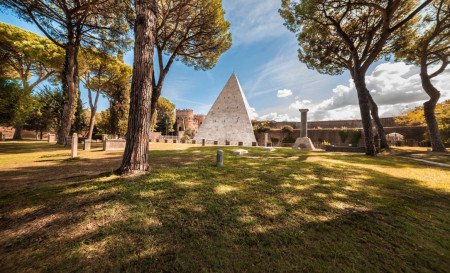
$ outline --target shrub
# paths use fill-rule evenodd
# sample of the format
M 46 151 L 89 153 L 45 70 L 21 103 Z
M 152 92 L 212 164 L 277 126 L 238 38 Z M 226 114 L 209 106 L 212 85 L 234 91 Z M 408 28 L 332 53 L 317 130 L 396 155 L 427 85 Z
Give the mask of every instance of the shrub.
M 189 135 L 185 135 L 180 139 L 186 141 L 187 141 L 191 139 Z
M 325 139 L 321 144 L 325 146 L 327 145 L 331 145 L 332 144 L 327 141 Z
M 270 129 L 270 127 L 266 126 L 258 126 L 256 130 L 258 132 L 268 132 Z
M 295 143 L 295 139 L 293 138 L 291 137 L 293 136 L 288 135 L 290 136 L 285 137 L 282 141 L 282 143 Z
M 285 133 L 289 134 L 289 136 L 292 132 L 293 134 L 294 129 L 293 127 L 289 125 L 284 125 L 286 126 L 283 126 L 281 130 Z
M 362 135 L 361 131 L 359 129 L 355 129 L 352 131 L 353 135 L 351 142 L 352 146 L 353 147 L 357 147 L 358 142 Z
M 185 135 L 186 136 L 190 136 L 188 137 L 193 138 L 195 136 L 196 132 L 194 129 L 188 128 L 187 130 L 186 128 Z
M 349 132 L 344 126 L 339 132 L 340 138 L 342 143 L 346 143 L 345 142 L 349 134 Z

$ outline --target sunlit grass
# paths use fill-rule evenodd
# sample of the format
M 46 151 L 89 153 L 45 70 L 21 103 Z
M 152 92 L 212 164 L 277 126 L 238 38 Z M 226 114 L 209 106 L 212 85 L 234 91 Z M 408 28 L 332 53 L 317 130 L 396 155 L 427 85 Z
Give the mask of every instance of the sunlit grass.
M 0 143 L 0 268 L 5 272 L 25 271 L 142 272 L 318 272 L 446 271 L 449 267 L 450 235 L 450 172 L 448 168 L 434 166 L 398 157 L 391 153 L 372 158 L 361 155 L 278 149 L 274 152 L 265 152 L 260 148 L 249 148 L 249 155 L 232 156 L 233 147 L 220 147 L 225 153 L 224 168 L 215 167 L 216 147 L 184 146 L 180 144 L 152 144 L 150 155 L 151 171 L 147 174 L 127 179 L 110 174 L 120 164 L 121 152 L 103 152 L 99 146 L 90 151 L 80 151 L 78 160 L 68 161 L 68 149 L 42 142 Z

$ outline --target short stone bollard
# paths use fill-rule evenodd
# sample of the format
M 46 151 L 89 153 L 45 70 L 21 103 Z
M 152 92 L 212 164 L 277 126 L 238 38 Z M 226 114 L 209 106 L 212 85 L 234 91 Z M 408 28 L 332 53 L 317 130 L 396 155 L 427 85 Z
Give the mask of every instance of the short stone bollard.
M 168 143 L 168 139 L 166 139 L 165 138 L 164 143 Z
M 192 140 L 191 144 L 192 142 L 192 144 L 196 144 L 196 140 Z
M 91 142 L 93 142 L 89 139 L 85 139 L 84 141 L 84 145 L 83 150 L 87 151 L 90 150 L 91 150 Z
M 214 145 L 218 145 L 218 141 L 214 141 Z
M 0 141 L 3 141 L 3 134 L 4 133 L 0 132 Z
M 226 140 L 225 143 L 225 145 L 229 146 L 230 145 L 230 141 Z
M 223 165 L 223 152 L 222 150 L 218 150 L 217 153 L 217 162 L 216 167 L 222 167 Z
M 177 139 L 173 139 L 173 143 L 177 143 L 179 141 Z
M 54 134 L 48 134 L 48 143 L 55 142 L 56 142 L 56 135 Z
M 202 146 L 205 146 L 206 144 L 206 139 L 202 139 Z
M 77 133 L 74 133 L 72 138 L 71 139 L 71 157 L 72 159 L 77 157 L 78 143 L 78 138 Z
M 159 143 L 160 141 L 160 139 L 156 139 L 156 142 Z
M 257 146 L 257 142 L 252 142 L 252 146 Z
M 243 142 L 239 141 L 238 144 L 238 146 L 243 146 Z

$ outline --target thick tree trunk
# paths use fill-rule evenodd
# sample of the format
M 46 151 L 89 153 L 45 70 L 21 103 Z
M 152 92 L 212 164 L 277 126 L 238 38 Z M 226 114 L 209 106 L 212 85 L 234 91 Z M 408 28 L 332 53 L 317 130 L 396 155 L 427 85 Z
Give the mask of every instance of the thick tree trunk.
M 426 101 L 424 104 L 424 114 L 428 129 L 431 144 L 432 148 L 432 151 L 439 152 L 445 152 L 447 151 L 443 143 L 440 135 L 437 121 L 435 115 L 435 109 L 437 104 L 440 97 L 440 93 L 432 84 L 430 79 L 426 71 L 420 74 L 421 78 L 422 86 L 426 93 L 430 96 L 430 100 Z
M 13 139 L 22 139 L 22 134 L 23 126 L 16 126 L 14 127 L 15 131 L 13 137 Z
M 375 156 L 376 154 L 376 150 L 374 141 L 374 137 L 372 129 L 372 124 L 370 106 L 371 106 L 369 96 L 370 95 L 367 91 L 364 75 L 361 75 L 361 73 L 355 69 L 354 74 L 354 79 L 355 85 L 358 95 L 361 117 L 364 132 L 366 151 L 366 155 Z
M 378 114 L 378 109 L 377 105 L 370 94 L 368 90 L 366 89 L 370 101 L 371 107 L 371 114 L 376 128 L 381 141 L 381 149 L 389 149 L 389 145 L 388 145 L 385 132 Z
M 63 111 L 61 123 L 61 126 L 58 132 L 57 144 L 65 144 L 66 136 L 69 136 L 71 128 L 73 118 L 77 95 L 78 87 L 77 63 L 78 47 L 74 44 L 68 43 L 65 53 L 65 60 L 63 76 L 64 102 L 63 100 Z
M 139 173 L 149 169 L 148 158 L 149 139 L 151 127 L 151 101 L 153 85 L 152 78 L 153 61 L 157 14 L 157 0 L 135 0 L 136 17 L 135 24 L 135 35 L 134 58 L 132 82 L 130 97 L 130 106 L 128 124 L 126 145 L 121 166 L 116 172 L 120 174 L 125 175 Z

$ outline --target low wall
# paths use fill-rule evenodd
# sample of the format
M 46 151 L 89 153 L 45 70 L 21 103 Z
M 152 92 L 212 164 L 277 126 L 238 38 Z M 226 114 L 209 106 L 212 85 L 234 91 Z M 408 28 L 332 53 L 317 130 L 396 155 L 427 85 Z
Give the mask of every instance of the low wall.
M 0 126 L 0 132 L 4 135 L 6 139 L 12 139 L 14 135 L 15 131 L 14 127 Z M 22 138 L 25 139 L 36 139 L 36 132 L 34 131 L 26 130 L 22 130 Z M 46 140 L 48 136 L 48 132 L 43 132 L 42 139 L 45 140 Z
M 103 151 L 120 150 L 124 150 L 126 145 L 126 140 L 124 139 L 108 139 L 103 142 Z

